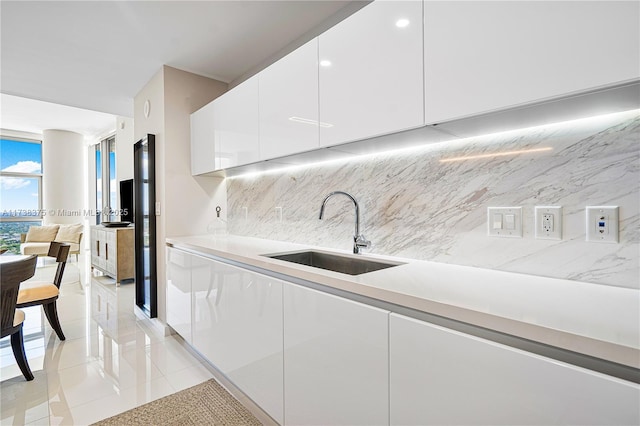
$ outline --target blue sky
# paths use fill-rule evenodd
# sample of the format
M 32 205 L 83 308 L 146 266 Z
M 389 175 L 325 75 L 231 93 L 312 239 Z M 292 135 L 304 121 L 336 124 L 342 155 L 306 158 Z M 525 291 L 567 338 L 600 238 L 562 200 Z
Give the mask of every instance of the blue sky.
M 41 145 L 38 143 L 20 142 L 7 139 L 0 139 L 0 167 L 1 171 L 28 173 L 41 173 L 42 164 Z M 0 214 L 7 210 L 26 209 L 38 209 L 38 179 L 31 178 L 13 177 L 2 176 L 0 182 Z

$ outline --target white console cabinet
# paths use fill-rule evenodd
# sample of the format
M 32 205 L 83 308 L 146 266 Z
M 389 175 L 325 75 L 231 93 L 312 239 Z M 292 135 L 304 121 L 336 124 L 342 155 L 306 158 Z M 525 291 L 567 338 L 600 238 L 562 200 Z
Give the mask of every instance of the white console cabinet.
M 101 225 L 91 226 L 91 266 L 114 278 L 118 282 L 129 279 L 133 279 L 135 275 L 134 264 L 134 227 L 116 228 L 108 228 Z

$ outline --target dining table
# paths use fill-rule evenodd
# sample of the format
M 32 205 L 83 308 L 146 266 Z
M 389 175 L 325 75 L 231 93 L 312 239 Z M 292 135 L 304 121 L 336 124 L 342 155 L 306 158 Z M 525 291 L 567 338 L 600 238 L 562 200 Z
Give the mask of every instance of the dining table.
M 30 255 L 26 255 L 8 254 L 9 253 L 0 255 L 0 264 L 15 262 L 24 260 L 30 257 Z

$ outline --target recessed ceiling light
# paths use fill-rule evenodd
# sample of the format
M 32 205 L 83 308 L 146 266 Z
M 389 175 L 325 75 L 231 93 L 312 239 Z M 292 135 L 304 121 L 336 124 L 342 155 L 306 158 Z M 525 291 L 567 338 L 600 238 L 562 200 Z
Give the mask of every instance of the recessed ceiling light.
M 396 21 L 396 26 L 400 28 L 404 28 L 408 26 L 410 22 L 408 19 L 404 19 L 404 18 Z
M 332 65 L 331 61 L 327 60 L 321 60 L 320 62 L 320 66 L 327 67 L 331 66 Z

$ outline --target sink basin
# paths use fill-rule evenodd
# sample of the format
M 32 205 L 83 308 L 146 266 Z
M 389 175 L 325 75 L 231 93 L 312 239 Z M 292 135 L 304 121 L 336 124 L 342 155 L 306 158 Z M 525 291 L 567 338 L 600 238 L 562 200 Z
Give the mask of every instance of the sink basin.
M 392 267 L 402 265 L 402 263 L 398 263 L 347 256 L 315 251 L 302 251 L 280 254 L 262 255 L 271 258 L 323 269 L 351 275 L 358 275 Z

